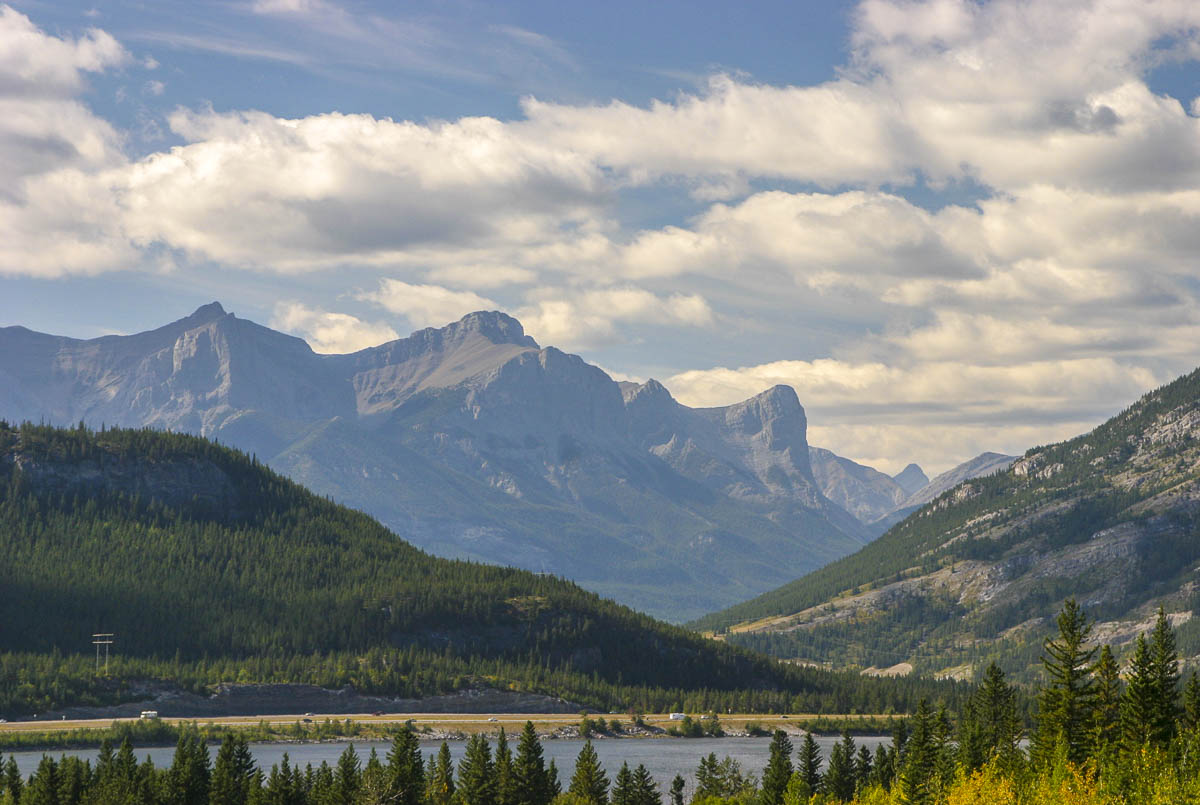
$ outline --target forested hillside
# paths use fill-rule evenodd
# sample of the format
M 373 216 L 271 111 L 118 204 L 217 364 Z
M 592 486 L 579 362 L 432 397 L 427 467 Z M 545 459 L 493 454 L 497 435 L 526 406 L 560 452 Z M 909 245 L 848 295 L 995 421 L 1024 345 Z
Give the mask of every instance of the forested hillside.
M 905 662 L 922 671 L 962 674 L 994 657 L 1016 673 L 1030 668 L 1040 649 L 1039 635 L 1053 611 L 1067 596 L 1078 596 L 1101 621 L 1096 631 L 1122 652 L 1160 604 L 1169 613 L 1185 657 L 1200 656 L 1200 585 L 1197 576 L 1200 553 L 1200 370 L 1151 393 L 1092 432 L 1063 443 L 1031 449 L 1005 472 L 968 481 L 946 492 L 864 549 L 775 591 L 696 622 L 698 628 L 728 633 L 730 640 L 781 656 L 826 661 L 840 667 L 889 666 Z
M 877 711 L 908 708 L 933 682 L 887 683 L 791 667 L 653 620 L 553 576 L 429 556 L 402 541 L 371 518 L 315 496 L 243 454 L 198 438 L 146 430 L 88 430 L 0 424 L 0 682 L 0 714 L 12 716 L 71 703 L 111 702 L 130 693 L 119 681 L 136 677 L 172 680 L 192 689 L 219 682 L 302 682 L 410 696 L 447 692 L 472 684 L 545 692 L 606 709 L 710 708 Z M 114 681 L 95 677 L 89 637 L 95 632 L 116 632 Z

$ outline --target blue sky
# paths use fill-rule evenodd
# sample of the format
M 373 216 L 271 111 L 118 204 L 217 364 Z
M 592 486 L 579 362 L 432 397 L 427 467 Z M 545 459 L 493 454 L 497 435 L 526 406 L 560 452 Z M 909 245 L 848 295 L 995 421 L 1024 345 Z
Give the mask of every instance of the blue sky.
M 658 378 L 689 405 L 726 404 L 780 382 L 795 386 L 809 413 L 812 442 L 895 473 L 914 459 L 933 472 L 984 450 L 1013 451 L 1085 430 L 1155 385 L 1196 366 L 1198 326 L 1200 7 L 1184 0 L 1061 1 L 871 0 L 861 3 L 343 3 L 332 0 L 234 0 L 218 3 L 14 3 L 0 6 L 0 242 L 0 322 L 80 337 L 153 328 L 215 298 L 239 315 L 306 337 L 318 351 L 351 351 L 490 306 L 518 315 L 537 340 L 579 353 L 621 378 Z

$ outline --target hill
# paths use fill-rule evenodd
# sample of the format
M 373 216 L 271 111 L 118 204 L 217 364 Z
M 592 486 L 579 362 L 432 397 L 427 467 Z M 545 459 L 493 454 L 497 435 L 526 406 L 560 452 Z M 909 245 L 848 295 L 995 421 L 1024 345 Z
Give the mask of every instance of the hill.
M 196 437 L 145 430 L 88 430 L 0 424 L 0 675 L 0 715 L 10 717 L 72 704 L 99 704 L 128 699 L 145 680 L 166 680 L 197 692 L 217 683 L 301 683 L 410 697 L 449 693 L 472 685 L 543 693 L 602 708 L 777 709 L 904 709 L 924 684 L 882 686 L 848 676 L 792 667 L 654 620 L 552 576 L 430 556 L 397 538 L 375 520 L 305 491 L 247 455 Z M 91 657 L 91 634 L 116 633 L 113 679 L 96 674 Z
M 863 546 L 873 532 L 821 493 L 810 465 L 805 412 L 792 389 L 780 386 L 735 405 L 706 409 L 683 407 L 657 382 L 621 385 L 578 357 L 536 343 L 515 319 L 498 312 L 476 312 L 455 323 L 347 355 L 316 355 L 304 341 L 234 316 L 214 302 L 177 321 L 145 333 L 80 340 L 32 332 L 22 327 L 0 328 L 0 416 L 15 421 L 162 428 L 202 435 L 242 449 L 314 491 L 371 514 L 413 544 L 439 555 L 521 567 L 573 578 L 583 586 L 666 619 L 684 620 L 761 593 Z
M 952 674 L 968 673 L 970 666 L 994 657 L 1018 673 L 1034 665 L 1051 617 L 1067 596 L 1075 596 L 1099 622 L 1096 638 L 1121 646 L 1145 627 L 1157 605 L 1164 605 L 1178 631 L 1181 650 L 1190 658 L 1200 653 L 1200 537 L 1200 374 L 1199 370 L 1151 393 L 1092 432 L 1062 443 L 1032 449 L 1001 472 L 967 481 L 944 492 L 862 550 L 765 595 L 696 621 L 695 627 L 727 633 L 730 641 L 781 656 L 831 662 L 842 667 L 889 667 L 906 661 L 919 671 Z

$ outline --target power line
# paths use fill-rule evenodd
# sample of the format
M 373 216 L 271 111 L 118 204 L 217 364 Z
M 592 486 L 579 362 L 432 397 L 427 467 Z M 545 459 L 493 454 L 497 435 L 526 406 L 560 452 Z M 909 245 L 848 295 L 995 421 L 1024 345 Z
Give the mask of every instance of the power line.
M 109 646 L 113 644 L 114 633 L 94 633 L 92 642 L 96 647 L 96 668 L 98 673 L 100 670 L 100 647 L 104 645 L 104 673 L 107 674 L 108 670 Z

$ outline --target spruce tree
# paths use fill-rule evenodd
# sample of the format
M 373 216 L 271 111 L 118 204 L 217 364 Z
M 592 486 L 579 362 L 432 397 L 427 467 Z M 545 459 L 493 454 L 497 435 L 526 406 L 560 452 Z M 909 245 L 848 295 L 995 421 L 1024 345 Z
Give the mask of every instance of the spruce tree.
M 339 757 L 334 774 L 334 788 L 340 800 L 346 802 L 354 802 L 361 786 L 361 763 L 352 743 L 346 747 Z
M 1155 683 L 1155 709 L 1152 740 L 1159 746 L 1164 747 L 1169 745 L 1176 733 L 1179 710 L 1178 702 L 1180 677 L 1176 641 L 1164 609 L 1161 605 L 1157 614 L 1156 623 L 1151 636 L 1152 663 Z
M 715 753 L 711 753 L 701 759 L 696 772 L 696 787 L 693 798 L 697 800 L 723 796 L 723 791 L 720 778 L 719 764 Z
M 237 732 L 231 732 L 226 735 L 218 751 L 211 778 L 209 794 L 210 805 L 245 805 L 249 795 L 250 783 L 254 773 L 254 764 L 245 741 Z
M 1200 728 L 1200 675 L 1194 672 L 1190 676 L 1184 690 L 1183 699 L 1184 718 L 1183 722 L 1186 729 L 1193 730 Z
M 1071 597 L 1065 603 L 1057 619 L 1059 631 L 1057 638 L 1047 638 L 1043 645 L 1044 653 L 1042 661 L 1047 678 L 1039 699 L 1038 728 L 1035 738 L 1034 755 L 1043 763 L 1050 762 L 1060 741 L 1066 745 L 1067 759 L 1074 763 L 1082 763 L 1091 753 L 1094 721 L 1095 683 L 1092 675 L 1095 647 L 1085 648 L 1092 630 L 1083 611 Z
M 7 762 L 4 767 L 3 784 L 3 790 L 7 791 L 14 803 L 19 802 L 24 786 L 24 781 L 17 765 L 14 757 L 10 755 Z
M 1118 666 L 1110 646 L 1106 644 L 1101 648 L 1100 657 L 1095 668 L 1096 690 L 1096 703 L 1094 713 L 1094 745 L 1101 751 L 1120 742 L 1121 710 L 1122 689 Z
M 676 774 L 672 781 L 670 792 L 670 799 L 671 805 L 684 805 L 684 797 L 686 782 L 681 774 Z
M 426 786 L 424 768 L 419 741 L 411 727 L 406 726 L 395 737 L 388 755 L 387 772 L 387 793 L 390 802 L 400 805 L 422 805 L 424 799 Z
M 870 749 L 864 744 L 859 750 L 855 764 L 855 773 L 857 788 L 860 790 L 869 783 L 873 770 L 873 755 Z
M 30 780 L 20 800 L 21 805 L 60 805 L 58 767 L 55 761 L 48 755 L 43 755 L 42 759 Z
M 498 736 L 494 763 L 496 787 L 496 805 L 518 805 L 518 794 L 512 755 L 508 745 L 505 729 L 501 727 Z
M 1136 640 L 1121 708 L 1121 737 L 1127 751 L 1135 751 L 1146 745 L 1154 742 L 1158 709 L 1158 698 L 1156 672 L 1153 656 L 1144 634 L 1139 634 Z
M 459 764 L 457 784 L 457 798 L 464 805 L 495 805 L 495 778 L 490 746 L 485 736 L 478 734 L 472 736 L 468 741 L 464 756 Z
M 633 772 L 633 784 L 634 800 L 633 805 L 662 805 L 661 795 L 655 780 L 643 764 L 639 764 Z
M 856 786 L 855 771 L 855 748 L 853 740 L 847 732 L 843 736 L 843 740 L 834 745 L 831 751 L 828 767 L 823 778 L 823 791 L 841 801 L 848 801 L 853 798 Z
M 527 721 L 518 742 L 517 753 L 513 769 L 517 799 L 517 805 L 548 805 L 553 797 L 544 763 L 543 748 L 531 721 Z
M 607 805 L 607 797 L 609 785 L 606 773 L 600 764 L 595 749 L 589 739 L 580 751 L 576 761 L 576 767 L 569 786 L 568 792 L 584 799 L 593 805 Z
M 968 771 L 980 768 L 992 757 L 1012 758 L 1016 753 L 1022 730 L 1020 714 L 1017 709 L 1015 691 L 1007 684 L 1003 671 L 993 661 L 985 671 L 980 686 L 972 693 L 964 707 L 959 729 L 958 752 L 959 761 Z
M 633 786 L 633 776 L 627 762 L 623 762 L 614 780 L 610 798 L 611 805 L 635 805 L 635 800 Z
M 765 805 L 781 805 L 783 795 L 793 772 L 792 759 L 793 745 L 783 730 L 776 730 L 771 741 L 768 762 L 763 772 L 760 791 L 760 804 Z
M 364 803 L 380 803 L 390 801 L 389 782 L 389 775 L 387 770 L 380 760 L 376 749 L 373 746 L 363 771 L 357 801 Z
M 552 757 L 547 768 L 547 777 L 548 785 L 552 800 L 561 794 L 561 784 L 559 774 L 555 761 Z
M 447 742 L 443 741 L 435 758 L 431 756 L 429 773 L 427 777 L 426 800 L 430 805 L 450 805 L 455 796 L 454 769 L 449 748 Z
M 823 759 L 820 749 L 811 732 L 806 732 L 805 736 L 800 748 L 798 770 L 809 790 L 813 794 L 820 792 L 821 774 L 821 767 L 823 763 Z
M 935 715 L 931 711 L 927 700 L 921 699 L 913 719 L 912 731 L 904 745 L 898 778 L 900 801 L 908 805 L 923 805 L 935 801 L 936 791 L 936 776 L 938 768 L 937 724 Z

